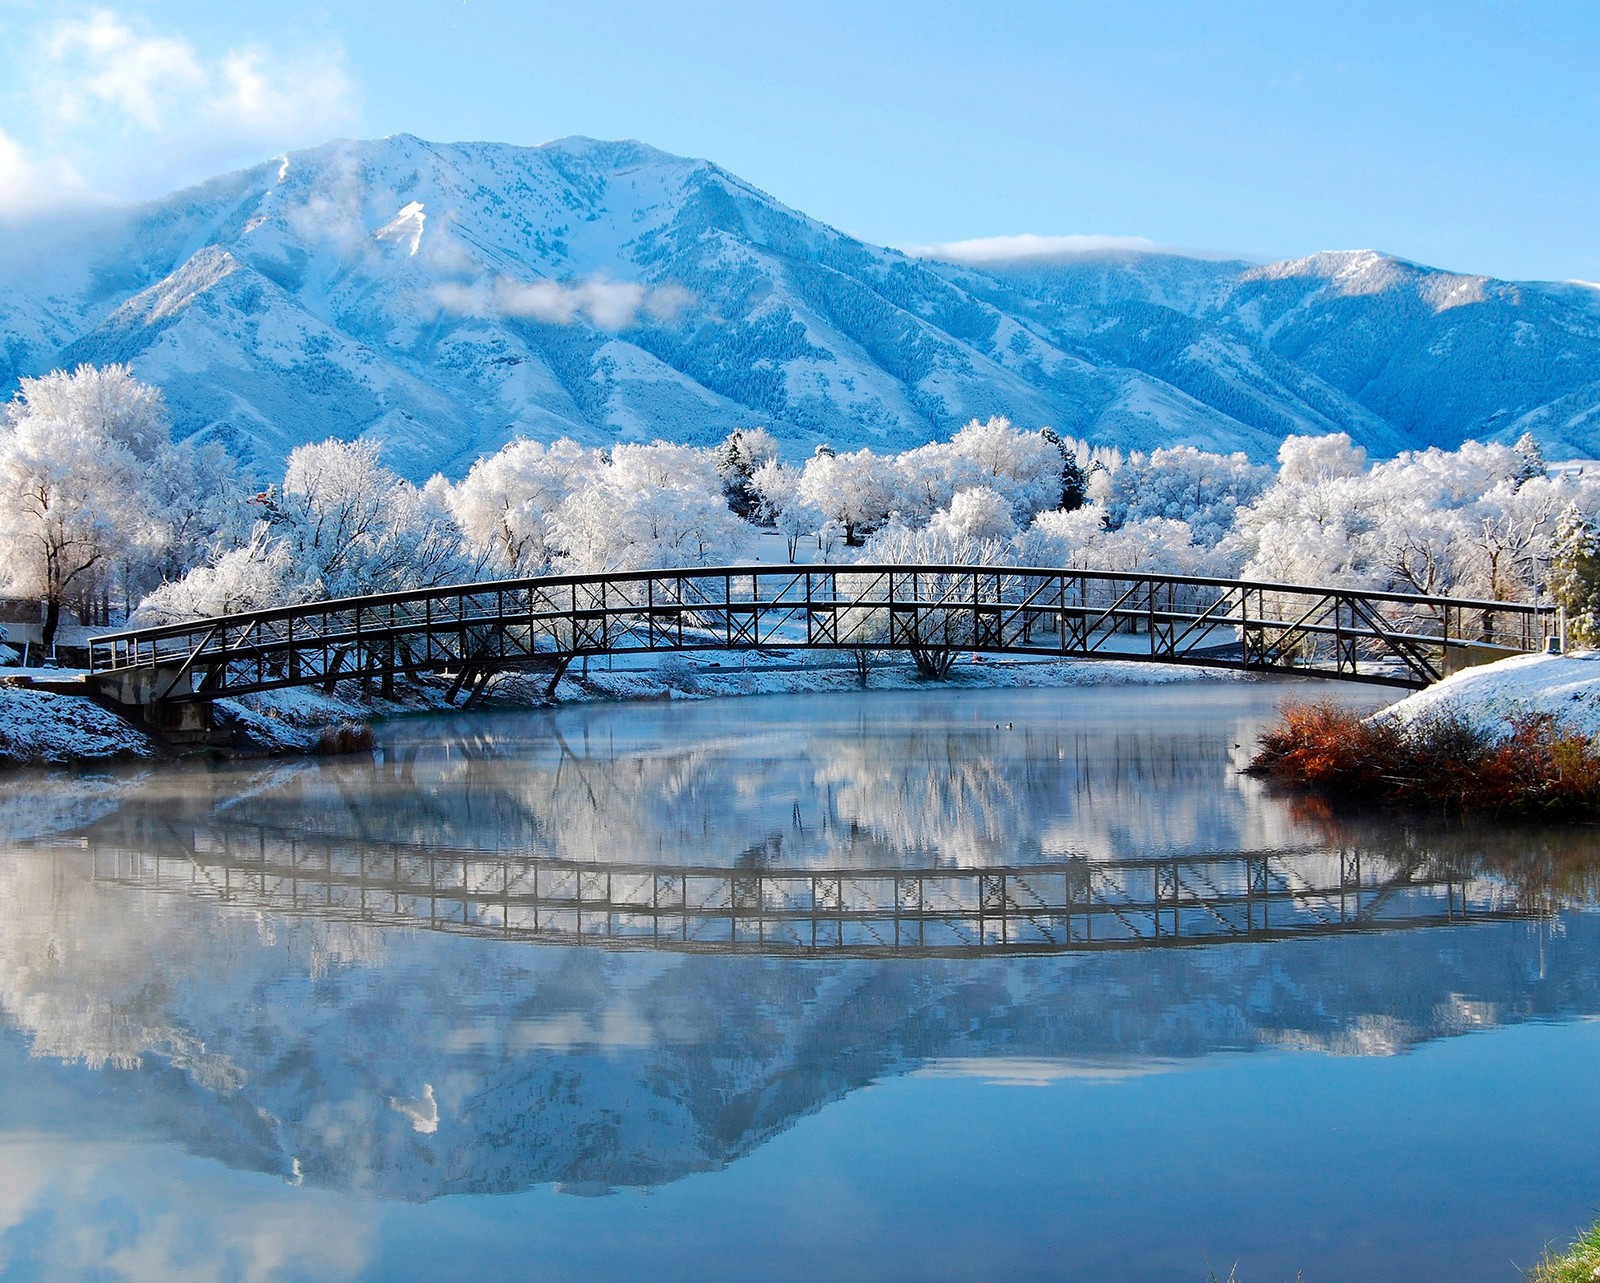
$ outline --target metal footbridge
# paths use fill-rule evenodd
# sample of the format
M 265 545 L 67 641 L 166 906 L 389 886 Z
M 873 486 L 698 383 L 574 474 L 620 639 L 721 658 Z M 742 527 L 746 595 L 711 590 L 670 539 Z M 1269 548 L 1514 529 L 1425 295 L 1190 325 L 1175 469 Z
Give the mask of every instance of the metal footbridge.
M 153 713 L 251 692 L 356 679 L 390 685 L 396 677 L 443 673 L 452 679 L 451 696 L 475 691 L 497 673 L 518 670 L 548 673 L 550 691 L 573 658 L 671 651 L 903 651 L 929 676 L 943 676 L 960 652 L 1081 659 L 1112 658 L 1222 667 L 1422 687 L 1469 663 L 1542 650 L 1556 625 L 1553 606 L 1164 574 L 934 564 L 696 568 L 516 579 L 324 601 L 114 633 L 91 642 L 91 680 L 101 697 Z

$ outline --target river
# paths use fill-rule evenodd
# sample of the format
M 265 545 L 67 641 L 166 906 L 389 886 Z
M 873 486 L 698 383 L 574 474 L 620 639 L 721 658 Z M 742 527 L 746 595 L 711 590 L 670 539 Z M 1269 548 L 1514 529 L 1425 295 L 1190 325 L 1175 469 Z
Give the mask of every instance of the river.
M 0 1275 L 7 1279 L 1206 1279 L 1397 1279 L 1505 1280 L 1592 1215 L 1600 1196 L 1600 914 L 1593 912 L 1600 843 L 1593 828 L 1518 829 L 1413 817 L 1335 817 L 1238 772 L 1280 699 L 1330 691 L 1286 682 L 1199 681 L 1052 691 L 961 689 L 599 705 L 388 722 L 368 758 L 172 765 L 83 775 L 23 775 L 0 783 Z M 1374 707 L 1391 695 L 1341 686 L 1333 697 Z

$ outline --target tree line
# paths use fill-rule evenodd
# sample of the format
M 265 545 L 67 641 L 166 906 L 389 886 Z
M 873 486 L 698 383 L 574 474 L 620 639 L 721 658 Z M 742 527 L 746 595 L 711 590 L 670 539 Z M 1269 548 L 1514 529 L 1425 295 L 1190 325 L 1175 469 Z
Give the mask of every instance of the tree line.
M 162 395 L 123 366 L 87 367 L 26 379 L 0 417 L 0 554 L 10 595 L 40 602 L 47 647 L 68 611 L 86 623 L 171 621 L 327 598 L 556 571 L 597 572 L 719 564 L 740 559 L 759 529 L 777 530 L 792 561 L 808 538 L 831 560 L 950 562 L 1200 574 L 1528 601 L 1546 592 L 1566 607 L 1578 642 L 1600 641 L 1600 471 L 1548 468 L 1531 436 L 1512 446 L 1476 442 L 1373 461 L 1344 434 L 1287 437 L 1273 466 L 1184 446 L 1130 453 L 1014 426 L 1002 417 L 970 422 L 948 439 L 894 454 L 821 448 L 805 461 L 784 461 L 775 438 L 760 426 L 734 432 L 717 447 L 621 443 L 605 449 L 519 438 L 477 461 L 462 479 L 411 484 L 383 466 L 379 442 L 330 440 L 295 448 L 281 477 L 263 486 L 216 444 L 174 443 Z

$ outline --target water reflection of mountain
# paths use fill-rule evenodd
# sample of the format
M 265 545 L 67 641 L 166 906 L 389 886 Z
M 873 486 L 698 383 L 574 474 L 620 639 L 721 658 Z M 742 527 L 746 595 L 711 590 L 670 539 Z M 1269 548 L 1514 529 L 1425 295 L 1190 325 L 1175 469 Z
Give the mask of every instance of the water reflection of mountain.
M 578 1189 L 657 1184 L 728 1163 L 827 1103 L 881 1077 L 924 1070 L 1032 1079 L 1181 1067 L 1199 1056 L 1283 1045 L 1379 1055 L 1488 1025 L 1600 1011 L 1600 915 L 1552 910 L 1589 896 L 1594 840 L 1585 832 L 1491 835 L 1381 822 L 1341 831 L 1265 797 L 1227 770 L 1226 749 L 1273 701 L 1234 698 L 1220 731 L 1093 715 L 1022 717 L 1011 735 L 953 725 L 950 700 L 941 718 L 888 701 L 869 726 L 813 726 L 807 737 L 755 720 L 741 746 L 715 710 L 678 725 L 679 748 L 635 710 L 522 721 L 480 752 L 391 739 L 382 762 L 158 773 L 104 782 L 93 803 L 23 787 L 0 799 L 25 846 L 0 855 L 0 1124 L 97 1135 L 152 1134 L 239 1167 L 400 1200 L 561 1182 Z M 1309 884 L 1335 884 L 1359 852 L 1367 890 L 1403 872 L 1416 917 L 1538 908 L 1546 917 L 1179 950 L 960 957 L 811 957 L 575 948 L 365 921 L 346 903 L 318 908 L 254 877 L 240 843 L 302 844 L 330 869 L 409 851 L 426 865 L 443 845 L 469 862 L 509 848 L 550 864 L 780 870 L 931 871 L 974 878 L 1077 860 L 1106 869 L 1151 855 L 1203 866 L 1221 849 L 1248 863 L 1276 853 Z M 303 890 L 312 898 L 350 887 L 307 870 Z
M 35 853 L 6 862 L 0 970 L 6 1025 L 2 1100 L 28 1103 L 28 1120 L 154 1132 L 231 1163 L 398 1199 L 517 1188 L 553 1181 L 585 1186 L 648 1185 L 723 1165 L 822 1105 L 876 1078 L 926 1067 L 1002 1076 L 1131 1071 L 1213 1053 L 1284 1045 L 1377 1055 L 1486 1025 L 1600 1011 L 1600 919 L 1593 915 L 1197 950 L 966 960 L 799 960 L 548 948 L 257 912 L 92 881 L 84 853 Z

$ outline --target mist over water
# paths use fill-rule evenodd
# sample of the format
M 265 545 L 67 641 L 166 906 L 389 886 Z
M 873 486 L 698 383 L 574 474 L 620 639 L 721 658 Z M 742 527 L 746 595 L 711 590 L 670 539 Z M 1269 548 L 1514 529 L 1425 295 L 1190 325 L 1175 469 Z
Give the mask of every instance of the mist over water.
M 373 759 L 294 760 L 10 780 L 0 798 L 0 1276 L 70 1278 L 105 1260 L 127 1277 L 179 1277 L 220 1259 L 239 1277 L 825 1277 L 1200 1278 L 1239 1259 L 1241 1277 L 1387 1278 L 1426 1249 L 1444 1277 L 1493 1279 L 1586 1216 L 1600 1188 L 1591 1104 L 1566 1087 L 1600 1051 L 1600 916 L 1591 911 L 1600 843 L 1591 829 L 1469 829 L 1412 816 L 1334 820 L 1237 772 L 1288 685 L 1232 682 L 1064 691 L 941 691 L 613 705 L 388 723 Z

